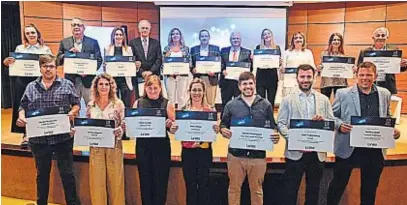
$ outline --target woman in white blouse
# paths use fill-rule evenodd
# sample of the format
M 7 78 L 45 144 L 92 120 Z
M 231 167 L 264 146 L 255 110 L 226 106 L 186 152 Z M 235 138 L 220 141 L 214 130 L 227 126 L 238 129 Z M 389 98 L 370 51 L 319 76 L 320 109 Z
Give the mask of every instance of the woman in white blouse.
M 297 32 L 293 34 L 290 45 L 289 49 L 285 51 L 284 55 L 283 55 L 282 74 L 284 74 L 285 70 L 285 68 L 298 68 L 299 65 L 303 64 L 307 64 L 311 65 L 315 70 L 316 67 L 314 62 L 314 58 L 312 53 L 311 50 L 307 49 L 306 46 L 306 41 L 305 34 L 301 32 Z M 283 89 L 283 97 L 289 94 L 296 89 L 297 86 L 293 87 L 288 87 L 284 86 Z M 283 84 L 287 84 L 286 80 Z M 294 85 L 297 85 L 296 81 Z
M 27 24 L 24 29 L 24 43 L 16 47 L 15 52 L 20 53 L 43 54 L 52 54 L 52 53 L 49 47 L 45 45 L 40 32 L 37 27 L 33 24 Z M 28 84 L 33 81 L 39 77 L 16 77 L 11 77 L 11 81 L 15 83 L 14 86 L 15 89 L 11 92 L 14 92 L 14 96 L 12 101 L 13 103 L 13 112 L 12 117 L 11 132 L 20 133 L 24 133 L 23 137 L 23 141 L 21 144 L 22 148 L 28 148 L 28 142 L 25 136 L 25 128 L 18 127 L 16 124 L 18 117 L 18 110 L 20 106 L 20 101 Z M 3 62 L 4 65 L 8 67 L 14 63 L 15 59 L 12 57 L 7 57 Z

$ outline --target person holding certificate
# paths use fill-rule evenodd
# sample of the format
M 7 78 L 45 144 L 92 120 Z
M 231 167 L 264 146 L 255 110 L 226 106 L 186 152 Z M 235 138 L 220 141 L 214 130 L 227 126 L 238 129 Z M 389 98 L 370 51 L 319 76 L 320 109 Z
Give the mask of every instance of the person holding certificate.
M 115 126 L 114 134 L 116 139 L 114 148 L 94 147 L 90 147 L 89 170 L 89 174 L 90 196 L 92 204 L 125 204 L 124 187 L 124 175 L 123 154 L 121 138 L 124 128 L 124 111 L 125 107 L 122 101 L 117 98 L 115 83 L 114 79 L 108 74 L 100 74 L 93 80 L 91 88 L 91 100 L 87 107 L 87 118 L 94 119 L 114 120 Z
M 188 74 L 177 75 L 168 75 L 166 82 L 168 98 L 171 103 L 176 104 L 178 109 L 185 105 L 187 96 L 187 92 L 188 80 L 189 79 Z M 184 38 L 179 28 L 174 28 L 170 30 L 168 38 L 168 45 L 164 49 L 163 54 L 164 52 L 164 57 L 178 57 L 189 58 L 189 47 L 185 45 Z
M 137 162 L 139 173 L 140 186 L 142 202 L 143 205 L 165 205 L 171 160 L 171 153 L 170 140 L 167 132 L 165 138 L 137 138 L 136 145 L 136 150 Z M 144 86 L 144 95 L 134 103 L 133 108 L 166 109 L 166 123 L 161 125 L 154 125 L 157 126 L 164 126 L 168 129 L 170 128 L 172 123 L 175 119 L 175 110 L 174 105 L 168 102 L 168 100 L 163 97 L 161 82 L 159 77 L 155 75 L 149 75 L 146 79 Z
M 387 46 L 387 41 L 389 37 L 389 31 L 387 28 L 383 27 L 379 27 L 373 31 L 372 36 L 374 43 L 373 45 L 361 51 L 359 55 L 358 61 L 358 65 L 363 62 L 364 62 L 364 52 L 367 51 L 379 51 L 394 50 L 398 50 L 400 49 L 394 46 L 388 45 Z M 397 94 L 397 91 L 395 74 L 387 74 L 380 73 L 382 74 L 379 74 L 376 80 L 376 84 L 381 87 L 383 87 L 389 90 L 391 94 Z M 403 72 L 407 70 L 407 59 L 402 59 L 400 63 L 400 71 Z
M 187 205 L 205 205 L 210 204 L 209 197 L 209 177 L 210 169 L 212 166 L 212 150 L 211 143 L 207 142 L 200 142 L 182 141 L 182 151 L 181 155 L 182 161 L 183 172 L 187 193 Z M 211 107 L 206 101 L 205 88 L 205 83 L 199 79 L 194 79 L 189 86 L 190 97 L 186 105 L 183 109 L 185 111 L 214 112 L 217 111 Z M 170 133 L 174 134 L 178 129 L 178 125 L 174 122 L 171 127 Z M 214 124 L 213 129 L 214 133 L 219 133 L 219 126 Z
M 312 51 L 306 48 L 306 41 L 305 34 L 301 32 L 297 32 L 292 35 L 290 46 L 286 51 L 283 56 L 283 60 L 281 72 L 284 77 L 284 84 L 282 92 L 283 97 L 287 95 L 296 90 L 295 78 L 293 74 L 290 75 L 285 72 L 287 70 L 292 70 L 286 68 L 298 68 L 302 64 L 306 64 L 311 65 L 314 69 L 316 68 Z M 292 78 L 287 79 L 286 76 L 292 76 Z M 287 82 L 291 80 L 293 82 Z
M 338 205 L 349 181 L 350 176 L 354 167 L 360 166 L 361 180 L 361 204 L 368 205 L 375 205 L 376 192 L 384 165 L 385 149 L 375 148 L 352 147 L 350 144 L 350 132 L 352 132 L 351 116 L 374 117 L 390 117 L 389 109 L 391 94 L 387 89 L 374 85 L 377 76 L 376 65 L 370 62 L 363 62 L 358 66 L 356 74 L 357 78 L 357 84 L 348 88 L 338 90 L 333 105 L 333 111 L 336 118 L 336 126 L 338 130 L 335 139 L 335 163 L 333 171 L 333 178 L 329 186 L 327 197 L 327 204 L 332 205 Z M 394 129 L 393 136 L 387 136 L 396 139 L 400 138 L 400 130 Z
M 298 90 L 291 93 L 281 100 L 277 124 L 280 134 L 287 140 L 285 152 L 286 162 L 286 169 L 284 174 L 285 182 L 285 205 L 296 205 L 298 192 L 302 177 L 305 172 L 306 176 L 306 195 L 305 204 L 318 204 L 319 188 L 323 172 L 324 164 L 326 157 L 326 152 L 322 152 L 295 150 L 290 150 L 288 146 L 289 142 L 294 136 L 289 136 L 290 122 L 291 119 L 301 119 L 317 121 L 323 121 L 328 120 L 335 121 L 332 111 L 332 107 L 328 98 L 312 89 L 312 85 L 314 81 L 315 73 L 313 66 L 304 64 L 299 66 L 296 73 L 298 86 Z
M 206 74 L 197 73 L 196 64 L 197 58 L 203 56 L 220 56 L 220 50 L 218 46 L 209 44 L 210 34 L 208 30 L 202 29 L 199 34 L 200 45 L 195 46 L 191 48 L 191 52 L 192 68 L 191 72 L 195 75 L 193 76 L 199 78 L 205 83 L 206 91 L 206 95 L 209 105 L 213 107 L 215 106 L 215 102 L 218 82 L 218 73 L 210 72 Z
M 248 49 L 241 47 L 241 34 L 238 32 L 232 32 L 230 38 L 231 46 L 223 48 L 221 50 L 222 72 L 220 77 L 219 86 L 221 89 L 222 106 L 222 110 L 231 99 L 240 95 L 240 91 L 238 87 L 238 83 L 236 79 L 231 79 L 233 78 L 228 79 L 228 75 L 227 68 L 234 69 L 234 67 L 229 67 L 227 63 L 236 62 L 242 62 L 251 64 L 246 68 L 246 70 L 252 72 L 251 58 L 250 57 L 252 52 Z M 229 76 L 233 76 L 231 72 Z M 241 69 L 238 65 L 237 68 Z M 239 74 L 236 75 L 239 76 Z
M 231 148 L 229 145 L 229 151 L 227 159 L 229 182 L 228 197 L 229 201 L 229 205 L 240 205 L 241 187 L 247 175 L 250 189 L 251 205 L 263 205 L 263 192 L 262 185 L 267 166 L 266 158 L 266 152 L 263 150 L 243 149 Z M 239 75 L 238 85 L 242 94 L 239 96 L 228 102 L 223 111 L 220 128 L 222 136 L 229 139 L 240 136 L 234 136 L 231 130 L 231 123 L 233 118 L 250 118 L 254 121 L 269 121 L 271 128 L 276 129 L 276 125 L 273 116 L 273 110 L 270 102 L 260 96 L 255 94 L 255 76 L 250 72 L 244 72 Z M 277 144 L 279 140 L 279 135 L 271 134 L 272 143 Z
M 50 48 L 44 44 L 41 34 L 37 27 L 33 24 L 27 24 L 24 29 L 24 44 L 18 45 L 15 50 L 16 53 L 46 54 L 52 54 Z M 18 127 L 16 124 L 18 117 L 18 110 L 20 106 L 20 101 L 28 84 L 33 81 L 39 77 L 33 77 L 15 76 L 14 79 L 15 84 L 14 87 L 14 93 L 12 103 L 13 101 L 13 108 L 11 126 L 11 132 L 19 133 L 23 133 L 23 140 L 20 146 L 24 149 L 28 148 L 28 141 L 25 134 L 25 128 Z M 15 63 L 15 57 L 7 57 L 3 62 L 4 65 L 8 67 Z
M 59 49 L 57 57 L 57 65 L 60 66 L 64 64 L 65 52 L 74 53 L 85 53 L 91 55 L 93 55 L 97 62 L 97 65 L 95 69 L 95 74 L 102 64 L 102 58 L 99 45 L 97 40 L 84 36 L 85 26 L 82 19 L 74 17 L 71 22 L 72 36 L 67 38 L 63 39 L 60 43 Z M 83 75 L 73 74 L 65 74 L 65 78 L 69 80 L 74 83 L 76 91 L 79 97 L 84 99 L 85 103 L 88 104 L 90 100 L 90 89 L 92 81 L 95 77 L 95 75 L 89 75 L 81 74 Z
M 29 138 L 29 145 L 32 151 L 36 166 L 37 172 L 37 205 L 47 205 L 49 190 L 49 181 L 53 156 L 55 153 L 61 179 L 64 189 L 66 204 L 71 205 L 75 205 L 79 204 L 76 191 L 75 178 L 73 172 L 73 132 L 71 128 L 71 133 L 66 133 L 44 136 L 38 136 Z M 21 104 L 19 110 L 19 117 L 17 121 L 17 126 L 22 127 L 27 127 L 27 121 L 26 114 L 32 110 L 47 109 L 66 107 L 70 109 L 66 117 L 70 117 L 71 122 L 78 113 L 80 108 L 79 98 L 72 83 L 65 79 L 58 77 L 55 57 L 48 55 L 41 55 L 39 60 L 41 76 L 34 81 L 29 83 L 21 100 Z M 58 122 L 58 118 L 48 115 L 47 119 L 42 123 L 55 126 L 52 122 Z M 32 131 L 43 132 L 48 130 L 33 130 Z M 48 129 L 47 125 L 44 129 Z

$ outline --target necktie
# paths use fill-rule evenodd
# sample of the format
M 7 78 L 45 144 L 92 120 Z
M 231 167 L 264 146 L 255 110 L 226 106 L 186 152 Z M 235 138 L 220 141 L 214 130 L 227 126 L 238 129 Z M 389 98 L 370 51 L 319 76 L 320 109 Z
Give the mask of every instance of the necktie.
M 148 47 L 147 43 L 147 39 L 144 38 L 143 41 L 143 47 L 146 60 L 147 59 Z
M 237 54 L 237 50 L 233 50 L 233 61 L 236 61 L 234 62 L 238 61 Z

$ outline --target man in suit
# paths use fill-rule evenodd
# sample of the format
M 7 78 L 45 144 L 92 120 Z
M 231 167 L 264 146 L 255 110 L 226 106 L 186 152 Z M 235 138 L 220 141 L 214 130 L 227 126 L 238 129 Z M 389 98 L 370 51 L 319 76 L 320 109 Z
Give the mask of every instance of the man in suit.
M 201 78 L 205 85 L 206 89 L 206 95 L 209 106 L 210 104 L 213 108 L 215 104 L 216 94 L 216 90 L 218 83 L 218 74 L 216 73 L 210 72 L 206 74 L 196 74 L 196 61 L 197 57 L 204 56 L 220 56 L 220 50 L 218 46 L 213 45 L 209 44 L 210 36 L 210 34 L 208 30 L 203 29 L 199 33 L 199 35 L 200 45 L 195 46 L 191 48 L 191 53 L 190 51 L 192 63 L 191 71 L 194 75 L 194 79 L 196 77 Z
M 80 52 L 85 53 L 89 53 L 94 55 L 97 61 L 97 66 L 96 70 L 98 70 L 102 63 L 102 59 L 99 45 L 97 40 L 84 36 L 85 26 L 82 19 L 74 17 L 71 23 L 72 35 L 73 36 L 63 39 L 60 43 L 59 49 L 57 57 L 57 62 L 58 66 L 63 65 L 64 61 L 64 56 L 65 52 L 73 52 L 77 53 Z M 80 98 L 83 97 L 85 101 L 86 105 L 90 100 L 90 91 L 91 85 L 95 75 L 83 75 L 69 74 L 65 74 L 65 78 L 73 82 L 77 93 Z
M 350 147 L 350 134 L 352 127 L 350 124 L 351 116 L 361 116 L 390 117 L 389 109 L 391 94 L 387 89 L 377 86 L 373 84 L 377 77 L 376 66 L 370 62 L 364 62 L 357 67 L 357 84 L 352 87 L 339 89 L 336 94 L 335 100 L 333 104 L 333 110 L 336 121 L 335 125 L 338 130 L 335 139 L 335 152 L 336 160 L 334 168 L 334 176 L 329 186 L 327 197 L 327 205 L 338 205 L 349 180 L 352 170 L 356 166 L 360 166 L 361 172 L 361 205 L 374 205 L 375 201 L 376 191 L 384 164 L 385 149 Z M 397 139 L 401 136 L 399 130 L 395 129 L 393 135 L 394 139 Z
M 374 44 L 360 52 L 358 60 L 358 64 L 362 63 L 363 61 L 363 55 L 364 51 L 383 50 L 398 50 L 398 48 L 394 46 L 387 45 L 387 41 L 389 37 L 389 31 L 387 28 L 383 27 L 378 27 L 380 28 L 375 29 L 372 35 L 372 38 L 374 42 Z M 377 79 L 377 85 L 385 88 L 389 90 L 391 94 L 397 94 L 396 82 L 395 75 L 393 74 L 385 74 L 385 76 L 381 76 L 379 75 Z M 402 59 L 400 65 L 400 71 L 403 72 L 407 70 L 407 59 Z
M 305 205 L 314 205 L 318 204 L 320 181 L 322 177 L 325 159 L 326 159 L 326 152 L 312 152 L 297 150 L 288 150 L 288 142 L 292 136 L 288 136 L 288 132 L 290 123 L 290 119 L 305 119 L 318 121 L 322 121 L 326 120 L 335 121 L 330 102 L 328 98 L 322 94 L 312 89 L 312 85 L 314 81 L 315 71 L 311 65 L 303 64 L 298 67 L 296 75 L 299 89 L 288 95 L 284 98 L 280 104 L 278 119 L 277 123 L 278 129 L 281 134 L 287 141 L 285 149 L 286 164 L 285 177 L 285 205 L 296 205 L 298 192 L 302 177 L 305 171 L 306 177 L 306 198 Z
M 251 50 L 241 47 L 241 34 L 238 32 L 232 32 L 230 38 L 231 46 L 227 47 L 221 49 L 222 73 L 219 82 L 219 87 L 221 88 L 222 108 L 223 109 L 229 100 L 240 95 L 240 91 L 238 88 L 238 82 L 235 80 L 225 79 L 225 77 L 228 74 L 226 70 L 226 63 L 231 62 L 247 62 L 251 63 L 250 54 L 251 56 Z M 252 63 L 250 66 L 250 72 L 252 72 Z
M 136 65 L 137 69 L 139 69 L 138 73 L 138 77 L 133 77 L 132 81 L 135 86 L 136 98 L 139 98 L 139 92 L 138 85 L 139 81 L 141 82 L 145 79 L 150 75 L 154 74 L 155 75 L 160 76 L 160 70 L 162 62 L 161 46 L 159 41 L 150 37 L 151 28 L 151 24 L 148 20 L 142 19 L 138 25 L 140 37 L 134 39 L 130 41 L 129 46 L 131 46 L 133 50 L 133 54 L 136 59 Z

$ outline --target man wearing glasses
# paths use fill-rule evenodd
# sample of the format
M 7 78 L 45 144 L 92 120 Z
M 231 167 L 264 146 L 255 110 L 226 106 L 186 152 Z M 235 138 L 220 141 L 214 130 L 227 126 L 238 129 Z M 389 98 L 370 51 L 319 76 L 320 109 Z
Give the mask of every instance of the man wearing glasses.
M 72 52 L 76 53 L 80 52 L 92 54 L 94 55 L 97 62 L 97 66 L 96 70 L 99 69 L 102 63 L 102 58 L 99 45 L 97 40 L 84 36 L 85 26 L 82 19 L 74 17 L 71 23 L 72 32 L 72 36 L 64 39 L 60 42 L 60 45 L 57 58 L 57 66 L 63 65 L 64 61 L 64 56 L 65 52 Z M 69 74 L 65 74 L 65 78 L 73 82 L 77 93 L 79 98 L 83 97 L 87 106 L 90 99 L 90 89 L 92 81 L 96 75 L 83 75 Z

